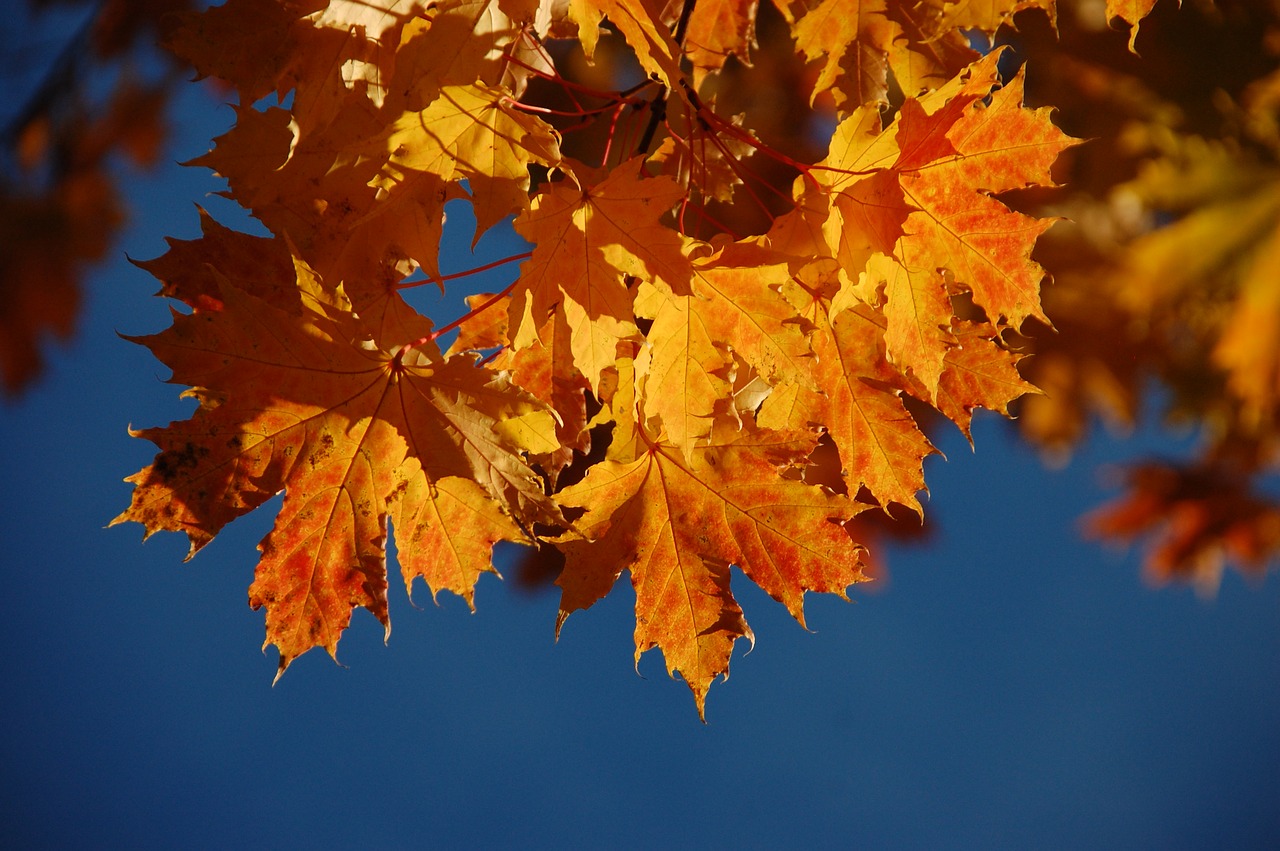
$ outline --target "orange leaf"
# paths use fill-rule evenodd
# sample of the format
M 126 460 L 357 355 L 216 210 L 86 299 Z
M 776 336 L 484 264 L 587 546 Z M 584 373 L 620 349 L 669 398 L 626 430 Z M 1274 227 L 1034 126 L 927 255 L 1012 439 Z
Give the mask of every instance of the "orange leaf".
M 148 535 L 161 530 L 186 531 L 193 555 L 230 521 L 283 490 L 286 498 L 273 528 L 261 544 L 262 556 L 249 597 L 253 607 L 267 607 L 267 641 L 280 649 L 280 672 L 312 646 L 323 646 L 332 654 L 355 606 L 367 607 L 389 628 L 386 594 L 385 544 L 390 507 L 394 504 L 402 546 L 427 541 L 424 551 L 406 550 L 404 570 L 468 597 L 479 573 L 490 570 L 488 548 L 496 539 L 521 540 L 520 532 L 504 513 L 531 521 L 559 516 L 522 458 L 522 452 L 546 452 L 555 447 L 553 420 L 543 407 L 499 377 L 462 358 L 446 360 L 422 348 L 394 353 L 378 349 L 341 294 L 326 290 L 305 265 L 297 264 L 297 279 L 302 299 L 300 316 L 291 315 L 223 282 L 218 309 L 176 315 L 171 329 L 140 341 L 174 369 L 173 382 L 189 384 L 202 405 L 190 420 L 134 433 L 151 439 L 162 449 L 152 465 L 128 479 L 136 486 L 131 507 L 112 522 L 143 522 Z M 451 551 L 453 564 L 426 564 L 428 554 Z M 458 479 L 475 479 L 480 485 L 457 484 Z M 466 527 L 454 525 L 462 516 L 471 518 Z
M 884 340 L 888 358 L 905 373 L 909 371 L 924 387 L 926 401 L 934 401 L 946 356 L 956 342 L 952 330 L 953 308 L 942 276 L 936 271 L 927 271 L 914 264 L 901 264 L 882 254 L 877 254 L 867 265 L 866 277 L 869 282 L 883 283 L 885 303 L 883 309 L 887 322 Z M 832 312 L 838 312 L 837 303 L 833 301 Z
M 822 229 L 828 252 L 840 263 L 842 279 L 858 287 L 852 293 L 868 304 L 878 303 L 874 287 L 883 283 L 889 327 L 885 342 L 890 360 L 913 372 L 933 400 L 945 355 L 954 341 L 950 333 L 948 289 L 939 272 L 970 292 L 992 321 L 1019 327 L 1028 316 L 1047 322 L 1040 304 L 1039 289 L 1044 270 L 1029 258 L 1037 237 L 1053 223 L 1051 219 L 1034 219 L 1010 210 L 991 195 L 1025 187 L 1054 185 L 1048 170 L 1060 152 L 1074 142 L 1051 125 L 1047 111 L 1023 109 L 1021 76 L 995 92 L 997 54 L 993 53 L 939 90 L 919 100 L 907 98 L 895 122 L 882 133 L 874 111 L 858 110 L 838 125 L 827 157 L 813 170 L 819 184 L 806 195 L 825 194 L 832 210 Z M 832 312 L 843 310 L 844 302 L 836 301 Z
M 832 318 L 816 299 L 808 314 L 816 327 L 811 340 L 818 364 L 815 375 L 821 394 L 790 386 L 769 396 L 761 409 L 760 423 L 771 428 L 826 427 L 840 453 L 850 494 L 855 494 L 863 486 L 883 507 L 894 501 L 919 513 L 923 510 L 915 494 L 925 489 L 922 462 L 925 457 L 936 452 L 900 399 L 902 378 L 885 359 L 883 317 L 867 305 L 851 306 Z
M 1002 347 L 995 342 L 990 328 L 982 324 L 962 321 L 955 325 L 957 344 L 947 352 L 940 378 L 936 405 L 941 412 L 958 425 L 972 444 L 970 428 L 973 409 L 980 407 L 1009 416 L 1008 404 L 1026 394 L 1040 392 L 1036 387 L 1021 378 L 1016 366 L 1021 356 Z
M 562 505 L 587 509 L 576 525 L 581 532 L 562 544 L 567 564 L 557 583 L 562 589 L 559 621 L 603 598 L 623 570 L 629 570 L 636 593 L 636 663 L 648 648 L 661 648 L 669 674 L 680 673 L 693 692 L 701 717 L 711 680 L 727 672 L 733 645 L 739 637 L 754 638 L 729 588 L 729 567 L 733 563 L 803 623 L 803 593 L 813 590 L 844 595 L 846 587 L 862 580 L 858 551 L 841 524 L 863 507 L 818 487 L 780 478 L 782 467 L 802 462 L 814 445 L 811 434 L 748 432 L 715 436 L 690 454 L 641 430 L 640 450 L 631 457 L 611 458 L 592 468 L 584 480 L 561 493 Z

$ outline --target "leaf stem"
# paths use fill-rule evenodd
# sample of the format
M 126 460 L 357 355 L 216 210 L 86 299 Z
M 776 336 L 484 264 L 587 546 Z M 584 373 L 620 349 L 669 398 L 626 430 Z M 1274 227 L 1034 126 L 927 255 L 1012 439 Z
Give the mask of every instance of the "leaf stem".
M 447 274 L 434 279 L 408 282 L 402 282 L 396 285 L 396 289 L 407 289 L 430 283 L 437 284 L 446 281 L 459 279 L 513 262 L 530 258 L 533 252 L 523 252 L 464 271 Z
M 601 158 L 601 166 L 607 165 L 614 141 L 619 120 L 623 111 L 627 106 L 622 103 L 618 103 L 614 108 L 613 114 L 610 121 L 607 138 Z
M 421 343 L 427 339 L 434 341 L 443 335 L 457 328 L 495 304 L 510 294 L 519 280 L 513 282 L 501 291 L 493 295 L 483 303 L 452 322 L 432 332 L 428 337 L 415 343 Z

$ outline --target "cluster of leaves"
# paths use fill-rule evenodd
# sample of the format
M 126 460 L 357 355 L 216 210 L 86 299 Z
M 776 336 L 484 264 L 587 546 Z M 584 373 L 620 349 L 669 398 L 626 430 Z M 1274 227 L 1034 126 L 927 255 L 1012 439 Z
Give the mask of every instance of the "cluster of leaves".
M 124 219 L 113 160 L 120 153 L 140 167 L 154 163 L 166 136 L 162 116 L 177 66 L 149 47 L 162 16 L 189 7 L 189 0 L 108 0 L 94 3 L 75 0 L 30 0 L 30 10 L 18 11 L 45 40 L 57 40 L 59 46 L 40 63 L 23 59 L 42 40 L 20 24 L 6 30 L 18 35 L 5 51 L 13 60 L 6 72 L 15 76 L 33 67 L 42 69 L 38 79 L 7 79 L 7 92 L 26 92 L 26 98 L 16 98 L 0 132 L 0 392 L 11 397 L 27 387 L 42 369 L 42 341 L 50 334 L 65 338 L 74 331 L 80 303 L 80 278 L 86 266 L 104 257 Z M 67 22 L 76 23 L 68 35 Z
M 1162 2 L 1144 22 L 1135 57 L 1118 38 L 1099 38 L 1104 21 L 1064 14 L 1055 33 L 1028 21 L 1017 46 L 1037 72 L 1032 97 L 1058 105 L 1057 119 L 1065 131 L 1094 140 L 1064 155 L 1060 175 L 1071 191 L 1050 208 L 1071 220 L 1045 236 L 1038 255 L 1055 277 L 1044 300 L 1058 333 L 1032 332 L 1036 356 L 1027 361 L 1027 375 L 1045 394 L 1024 400 L 1020 424 L 1027 437 L 1057 453 L 1068 451 L 1095 411 L 1122 425 L 1133 423 L 1153 382 L 1166 390 L 1169 418 L 1196 428 L 1201 438 L 1194 457 L 1185 461 L 1147 460 L 1127 473 L 1126 494 L 1089 518 L 1093 534 L 1118 540 L 1153 537 L 1146 565 L 1153 579 L 1183 578 L 1212 591 L 1229 562 L 1259 574 L 1280 555 L 1280 505 L 1273 487 L 1280 469 L 1280 71 L 1280 2 L 1188 2 L 1182 6 Z
M 237 92 L 236 125 L 194 163 L 213 169 L 272 236 L 239 234 L 204 216 L 203 235 L 143 265 L 163 282 L 162 295 L 181 303 L 168 330 L 142 339 L 200 405 L 191 419 L 137 432 L 160 446 L 154 463 L 134 476 L 133 504 L 116 519 L 188 534 L 193 555 L 227 523 L 283 491 L 283 506 L 264 542 L 249 602 L 266 610 L 267 644 L 279 648 L 279 672 L 316 645 L 333 652 L 357 605 L 388 624 L 386 545 L 391 524 L 403 579 L 471 598 L 499 540 L 535 544 L 562 552 L 560 620 L 602 598 L 625 571 L 636 591 L 636 657 L 656 646 L 703 706 L 709 683 L 726 672 L 735 640 L 753 636 L 729 586 L 733 564 L 802 621 L 806 591 L 839 594 L 865 578 L 849 519 L 869 507 L 920 509 L 924 458 L 935 451 L 917 420 L 934 411 L 967 432 L 975 407 L 999 411 L 1030 390 L 1004 337 L 1032 319 L 1046 323 L 1033 244 L 1054 220 L 1012 211 L 998 194 L 1053 184 L 1049 167 L 1072 142 L 1041 109 L 1024 108 L 1022 75 L 1001 79 L 998 50 L 981 56 L 961 32 L 993 32 L 1024 7 L 1052 7 L 1048 0 L 997 0 L 983 3 L 809 0 L 687 0 L 664 7 L 649 0 L 439 0 L 423 5 L 401 0 L 234 0 L 182 18 L 168 45 L 201 73 Z M 410 287 L 457 284 L 438 270 L 446 203 L 470 203 L 479 234 L 508 218 L 533 247 L 505 291 L 473 296 L 462 319 L 437 329 L 404 299 Z M 781 35 L 810 105 L 802 132 L 764 140 L 749 123 L 759 106 L 728 115 L 719 104 L 778 77 L 778 66 L 752 67 L 759 30 Z M 841 474 L 816 485 L 809 462 L 823 446 L 839 459 Z

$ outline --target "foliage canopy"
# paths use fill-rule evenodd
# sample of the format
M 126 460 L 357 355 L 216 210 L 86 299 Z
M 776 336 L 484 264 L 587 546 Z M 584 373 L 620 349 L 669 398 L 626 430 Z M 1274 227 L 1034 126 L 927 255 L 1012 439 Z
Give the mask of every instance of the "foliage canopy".
M 191 419 L 135 432 L 160 447 L 154 463 L 133 476 L 133 504 L 115 519 L 188 534 L 192 556 L 232 520 L 285 493 L 249 592 L 285 668 L 314 646 L 335 653 L 355 607 L 366 607 L 389 629 L 387 539 L 394 533 L 402 582 L 472 598 L 500 540 L 536 546 L 562 560 L 558 629 L 628 575 L 636 593 L 636 657 L 655 646 L 692 689 L 700 715 L 712 680 L 726 674 L 735 641 L 755 638 L 730 588 L 733 565 L 803 622 L 806 592 L 839 594 L 865 579 L 871 515 L 920 515 L 931 431 L 947 420 L 968 435 L 974 410 L 1021 411 L 1024 433 L 1049 450 L 1067 451 L 1093 409 L 1131 421 L 1146 378 L 1156 374 L 1174 389 L 1174 409 L 1206 426 L 1203 455 L 1192 464 L 1136 467 L 1129 496 L 1094 519 L 1100 534 L 1127 537 L 1170 523 L 1150 562 L 1157 573 L 1215 582 L 1225 556 L 1260 567 L 1280 548 L 1280 511 L 1252 487 L 1273 469 L 1280 365 L 1277 175 L 1280 12 L 1272 4 L 1107 2 L 1104 19 L 1091 4 L 1029 0 L 492 0 L 233 0 L 168 17 L 166 47 L 236 97 L 234 126 L 191 164 L 213 169 L 270 236 L 230 231 L 201 210 L 203 234 L 142 265 L 177 304 L 169 329 L 141 338 L 199 405 Z M 508 221 L 531 246 L 502 292 L 478 293 L 440 257 L 446 210 L 461 202 L 475 213 L 473 241 Z M 1248 41 L 1241 67 L 1200 70 L 1213 86 L 1159 88 L 1198 26 L 1198 61 Z M 440 328 L 411 304 L 415 287 L 466 295 L 466 313 Z

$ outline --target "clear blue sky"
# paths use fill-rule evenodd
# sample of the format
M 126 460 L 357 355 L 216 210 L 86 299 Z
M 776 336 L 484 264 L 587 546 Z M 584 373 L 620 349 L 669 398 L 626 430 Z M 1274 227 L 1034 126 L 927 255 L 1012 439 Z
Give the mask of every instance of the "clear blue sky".
M 393 583 L 391 644 L 371 616 L 359 611 L 340 647 L 341 668 L 317 651 L 296 662 L 274 689 L 275 657 L 261 653 L 262 615 L 248 610 L 246 589 L 276 502 L 233 525 L 187 565 L 185 538 L 164 534 L 140 544 L 141 526 L 104 527 L 130 500 L 123 478 L 149 462 L 154 449 L 125 431 L 185 417 L 189 408 L 147 351 L 116 336 L 156 332 L 167 322 L 155 281 L 120 258 L 91 278 L 81 334 L 53 356 L 49 377 L 21 403 L 0 408 L 4 507 L 0 520 L 6 594 L 0 628 L 0 760 L 7 790 L 0 798 L 0 845 L 13 848 L 449 847 L 806 848 L 1280 848 L 1280 578 L 1251 584 L 1232 573 L 1215 600 L 1200 600 L 1187 588 L 1153 590 L 1142 582 L 1136 558 L 1080 541 L 1078 515 L 1107 497 L 1095 468 L 1142 450 L 1177 452 L 1180 446 L 1147 432 L 1124 444 L 1095 439 L 1065 471 L 1047 472 L 996 416 L 978 418 L 975 455 L 955 432 L 943 437 L 947 460 L 928 460 L 929 513 L 942 527 L 927 548 L 892 551 L 890 586 L 851 605 L 810 595 L 808 634 L 779 606 L 735 574 L 734 587 L 759 640 L 752 654 L 736 656 L 731 680 L 711 688 L 706 726 L 699 723 L 687 687 L 666 677 L 656 652 L 632 671 L 632 597 L 625 581 L 611 599 L 570 619 L 558 644 L 552 641 L 556 594 L 529 595 L 487 576 L 472 616 L 459 599 L 418 594 L 416 610 Z M 206 172 L 174 166 L 131 184 L 134 223 L 116 254 L 150 259 L 164 251 L 163 235 L 195 236 L 198 201 L 229 221 Z M 191 91 L 184 99 L 174 159 L 197 156 L 232 117 Z M 465 234 L 456 244 L 454 268 L 469 266 Z

